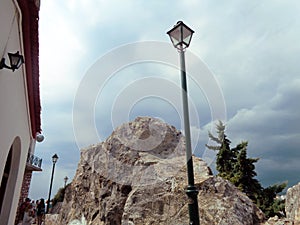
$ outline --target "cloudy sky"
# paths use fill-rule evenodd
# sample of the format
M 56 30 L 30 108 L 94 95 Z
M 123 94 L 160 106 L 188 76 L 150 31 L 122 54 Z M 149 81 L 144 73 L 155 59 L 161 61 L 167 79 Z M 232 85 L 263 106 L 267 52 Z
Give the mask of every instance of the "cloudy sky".
M 195 31 L 191 44 L 186 53 L 186 57 L 190 102 L 191 126 L 194 153 L 211 163 L 212 156 L 204 147 L 208 141 L 207 132 L 214 129 L 214 120 L 219 119 L 224 120 L 227 126 L 227 134 L 233 146 L 244 140 L 249 140 L 248 152 L 249 156 L 261 158 L 256 166 L 259 181 L 265 186 L 279 182 L 288 181 L 289 186 L 299 183 L 300 161 L 300 106 L 299 102 L 300 92 L 300 48 L 298 42 L 300 36 L 299 3 L 295 0 L 284 1 L 274 0 L 261 1 L 231 0 L 222 2 L 213 0 L 164 1 L 68 0 L 41 1 L 40 20 L 40 81 L 42 108 L 42 127 L 45 141 L 37 144 L 35 154 L 43 159 L 43 172 L 34 173 L 29 197 L 35 199 L 48 196 L 52 164 L 51 157 L 56 152 L 59 157 L 54 175 L 53 194 L 64 185 L 63 177 L 73 178 L 80 156 L 80 148 L 102 141 L 110 135 L 114 128 L 139 116 L 153 116 L 173 125 L 178 129 L 183 129 L 181 108 L 179 59 L 177 51 L 173 48 L 166 33 L 178 20 L 182 20 Z

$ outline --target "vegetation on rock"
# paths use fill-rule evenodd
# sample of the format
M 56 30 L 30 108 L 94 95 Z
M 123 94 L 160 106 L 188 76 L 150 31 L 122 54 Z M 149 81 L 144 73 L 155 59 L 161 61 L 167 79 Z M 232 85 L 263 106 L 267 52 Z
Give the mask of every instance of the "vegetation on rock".
M 59 189 L 52 200 L 53 207 L 59 202 L 63 202 L 64 200 L 65 190 L 69 184 L 65 187 L 59 188 Z
M 265 214 L 267 217 L 278 216 L 282 216 L 284 211 L 284 200 L 278 199 L 276 198 L 277 194 L 283 191 L 287 184 L 285 183 L 277 184 L 264 188 L 262 186 L 259 181 L 255 178 L 257 174 L 255 171 L 255 163 L 260 159 L 256 158 L 247 158 L 247 151 L 248 141 L 243 141 L 233 148 L 230 147 L 231 141 L 227 137 L 225 133 L 225 125 L 220 121 L 216 124 L 217 132 L 217 137 L 209 132 L 209 138 L 218 144 L 216 146 L 206 145 L 207 148 L 217 151 L 216 168 L 218 172 L 218 176 L 228 180 L 232 183 L 248 196 Z

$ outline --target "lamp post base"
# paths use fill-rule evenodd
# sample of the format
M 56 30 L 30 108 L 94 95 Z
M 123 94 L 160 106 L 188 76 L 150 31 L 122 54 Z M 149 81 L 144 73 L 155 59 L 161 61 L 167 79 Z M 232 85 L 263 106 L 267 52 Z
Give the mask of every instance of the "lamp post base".
M 193 225 L 200 225 L 199 216 L 198 200 L 197 197 L 199 191 L 197 190 L 195 186 L 191 185 L 189 185 L 186 190 L 186 193 L 188 197 L 188 205 L 189 211 L 190 223 L 188 224 Z

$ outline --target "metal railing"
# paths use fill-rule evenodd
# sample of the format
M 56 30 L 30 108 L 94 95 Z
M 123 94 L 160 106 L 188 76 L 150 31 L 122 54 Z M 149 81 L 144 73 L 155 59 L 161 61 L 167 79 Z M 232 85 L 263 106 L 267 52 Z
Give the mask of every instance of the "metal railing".
M 27 165 L 28 164 L 32 166 L 37 167 L 41 169 L 42 161 L 42 159 L 32 154 L 28 153 L 27 161 Z

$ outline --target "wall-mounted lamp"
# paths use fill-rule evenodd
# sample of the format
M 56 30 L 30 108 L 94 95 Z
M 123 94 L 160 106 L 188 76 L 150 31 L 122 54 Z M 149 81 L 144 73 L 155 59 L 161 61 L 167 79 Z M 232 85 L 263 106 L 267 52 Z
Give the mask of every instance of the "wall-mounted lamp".
M 44 139 L 44 135 L 42 135 L 42 134 L 38 132 L 36 135 L 36 141 L 38 142 L 42 142 Z
M 10 62 L 10 66 L 7 66 L 5 63 L 5 58 L 2 58 L 0 64 L 0 69 L 1 69 L 5 68 L 10 69 L 14 72 L 17 69 L 24 63 L 24 59 L 22 55 L 19 54 L 19 51 L 15 52 L 17 53 L 8 53 L 9 58 Z

